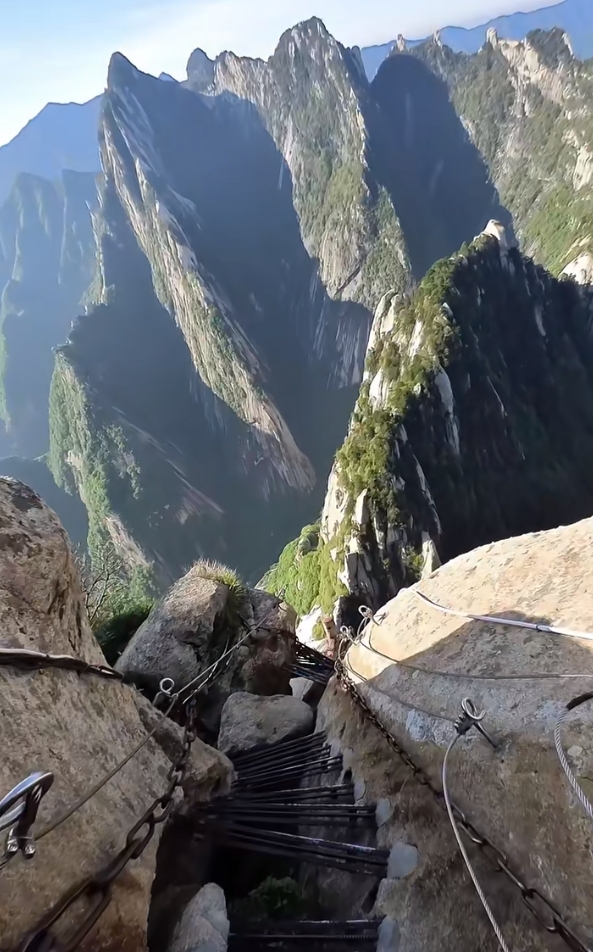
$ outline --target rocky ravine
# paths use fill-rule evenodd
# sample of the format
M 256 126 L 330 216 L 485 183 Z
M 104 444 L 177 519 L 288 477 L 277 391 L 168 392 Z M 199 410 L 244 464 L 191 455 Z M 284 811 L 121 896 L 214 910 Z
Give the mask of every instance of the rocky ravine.
M 52 349 L 65 340 L 72 322 L 80 311 L 82 298 L 91 281 L 95 266 L 91 214 L 97 199 L 94 174 L 64 171 L 56 183 L 31 175 L 22 175 L 18 177 L 7 200 L 0 208 L 0 327 L 2 338 L 2 370 L 0 374 L 0 410 L 6 432 L 0 440 L 1 455 L 39 456 L 47 451 L 49 438 L 48 427 L 49 390 L 54 360 Z

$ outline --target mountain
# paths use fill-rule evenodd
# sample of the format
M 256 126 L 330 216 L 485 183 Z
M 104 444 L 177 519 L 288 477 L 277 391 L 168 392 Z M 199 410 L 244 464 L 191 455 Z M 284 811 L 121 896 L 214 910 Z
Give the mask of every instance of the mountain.
M 391 292 L 379 304 L 369 345 L 364 380 L 346 440 L 336 456 L 314 552 L 284 560 L 266 581 L 274 587 L 282 578 L 297 588 L 316 562 L 316 583 L 307 582 L 312 604 L 321 602 L 327 610 L 343 592 L 376 608 L 435 565 L 492 540 L 573 522 L 593 512 L 593 348 L 590 331 L 593 312 L 593 288 L 563 277 L 560 281 L 520 253 L 501 225 L 493 222 L 482 236 L 455 255 L 434 265 L 411 297 Z
M 18 175 L 25 173 L 51 180 L 58 179 L 64 169 L 97 174 L 100 170 L 97 132 L 101 101 L 101 95 L 83 104 L 71 103 L 65 104 L 49 103 L 8 143 L 0 148 L 0 206 L 8 196 Z
M 399 86 L 392 97 L 368 85 L 357 51 L 346 50 L 314 18 L 285 33 L 269 61 L 242 59 L 228 53 L 211 62 L 200 50 L 191 55 L 185 84 L 160 81 L 142 73 L 118 53 L 112 58 L 99 126 L 104 179 L 93 219 L 97 276 L 66 343 L 58 348 L 50 396 L 50 467 L 59 485 L 80 495 L 88 510 L 90 550 L 113 545 L 136 574 L 155 573 L 162 586 L 200 555 L 228 560 L 255 581 L 284 542 L 319 510 L 335 450 L 342 441 L 360 383 L 373 309 L 388 286 L 406 293 L 432 263 L 478 233 L 492 213 L 508 221 L 483 160 L 448 100 L 446 88 L 417 58 L 396 65 Z M 402 120 L 413 84 L 419 135 L 409 138 Z
M 79 492 L 89 511 L 91 548 L 113 542 L 141 572 L 152 562 L 166 581 L 201 554 L 235 559 L 244 568 L 270 545 L 270 534 L 298 518 L 317 481 L 316 468 L 327 471 L 355 396 L 370 323 L 368 310 L 356 302 L 332 300 L 302 240 L 285 163 L 251 103 L 227 96 L 204 97 L 175 83 L 162 82 L 139 72 L 118 54 L 111 63 L 101 122 L 101 149 L 106 178 L 96 227 L 101 273 L 93 307 L 80 318 L 57 358 L 51 397 L 51 466 L 59 482 Z
M 63 342 L 81 306 L 81 300 L 91 281 L 95 268 L 95 248 L 90 215 L 98 197 L 94 174 L 64 171 L 59 181 L 53 182 L 28 174 L 20 174 L 0 212 L 0 411 L 6 431 L 1 440 L 4 452 L 34 457 L 48 451 L 48 399 L 53 366 L 52 348 Z
M 384 183 L 377 178 L 369 152 L 378 117 L 358 54 L 341 46 L 328 32 L 321 21 L 315 18 L 286 32 L 268 63 L 224 53 L 213 63 L 200 51 L 195 51 L 188 63 L 188 86 L 199 92 L 228 95 L 254 105 L 253 114 L 259 116 L 283 160 L 282 168 L 291 181 L 302 238 L 309 254 L 319 259 L 320 277 L 332 296 L 360 302 L 372 310 L 375 302 L 376 288 L 391 273 L 398 282 L 405 281 L 410 271 L 405 242 Z
M 526 252 L 557 274 L 580 253 L 590 250 L 593 244 L 593 207 L 590 187 L 593 175 L 593 63 L 583 63 L 572 55 L 564 34 L 559 29 L 547 33 L 533 32 L 522 42 L 502 40 L 492 30 L 482 50 L 470 56 L 453 52 L 436 39 L 414 48 L 410 54 L 418 58 L 446 83 L 451 101 L 470 137 L 484 158 L 504 204 L 512 212 L 516 230 Z M 392 61 L 406 59 L 410 53 L 395 51 L 382 67 L 374 82 L 383 84 L 382 71 L 392 69 Z
M 484 43 L 489 30 L 494 29 L 501 39 L 521 40 L 534 30 L 550 30 L 556 27 L 567 33 L 570 38 L 571 46 L 576 56 L 582 59 L 593 57 L 593 6 L 589 0 L 563 0 L 563 2 L 525 13 L 521 12 L 495 18 L 480 26 L 470 29 L 455 27 L 446 27 L 438 32 L 443 44 L 458 52 L 476 53 Z M 395 40 L 390 43 L 364 48 L 360 51 L 369 80 L 374 77 L 384 59 L 389 55 L 397 44 Z M 423 39 L 407 41 L 408 48 L 427 41 Z

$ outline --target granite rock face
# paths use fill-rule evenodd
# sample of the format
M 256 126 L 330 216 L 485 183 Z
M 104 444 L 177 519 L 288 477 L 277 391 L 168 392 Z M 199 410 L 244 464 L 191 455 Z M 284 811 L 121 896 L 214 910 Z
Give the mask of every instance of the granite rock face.
M 501 541 L 459 556 L 385 605 L 346 656 L 346 671 L 379 719 L 440 789 L 444 753 L 455 734 L 454 724 L 463 698 L 470 696 L 479 710 L 485 710 L 484 725 L 500 744 L 496 751 L 474 730 L 459 740 L 449 761 L 449 793 L 471 822 L 509 856 L 509 865 L 530 885 L 542 891 L 566 916 L 587 945 L 593 936 L 592 876 L 588 858 L 592 839 L 590 820 L 570 788 L 554 748 L 554 726 L 570 699 L 588 690 L 593 664 L 590 641 L 510 626 L 511 621 L 528 621 L 585 633 L 593 631 L 593 579 L 587 553 L 593 540 L 593 523 L 589 519 L 572 526 Z M 379 804 L 379 844 L 392 848 L 389 877 L 381 883 L 374 912 L 389 916 L 398 924 L 401 952 L 420 948 L 437 951 L 446 933 L 453 948 L 496 950 L 497 943 L 464 867 L 445 812 L 427 788 L 419 784 L 367 719 L 361 715 L 338 685 L 329 688 L 321 707 L 321 724 L 337 746 L 349 751 L 347 762 L 366 800 Z M 472 861 L 507 941 L 522 952 L 540 949 L 546 940 L 514 889 L 470 847 Z M 575 775 L 589 795 L 592 758 L 590 705 L 584 703 L 570 715 L 561 732 L 562 744 Z M 461 613 L 502 617 L 503 623 L 491 623 L 442 613 L 418 598 L 418 591 L 440 605 Z
M 79 674 L 61 669 L 23 670 L 9 666 L 0 667 L 3 753 L 0 775 L 2 797 L 33 771 L 52 771 L 54 783 L 42 801 L 33 833 L 39 834 L 129 753 L 155 725 L 156 712 L 132 687 L 91 674 Z M 180 752 L 180 730 L 175 724 L 163 723 L 156 736 L 94 797 L 57 829 L 39 841 L 36 855 L 28 864 L 16 856 L 3 871 L 0 887 L 0 931 L 3 945 L 10 948 L 69 890 L 86 876 L 93 875 L 122 848 L 129 830 L 167 786 L 172 760 Z M 13 480 L 0 479 L 0 608 L 3 648 L 21 648 L 75 656 L 86 662 L 106 663 L 88 625 L 77 572 L 65 532 L 54 515 L 29 488 Z M 147 916 L 161 826 L 141 858 L 131 863 L 113 888 L 113 900 L 81 948 L 114 952 L 123 948 L 141 952 L 146 949 Z M 232 768 L 225 757 L 198 741 L 193 748 L 186 789 L 190 803 L 227 790 Z

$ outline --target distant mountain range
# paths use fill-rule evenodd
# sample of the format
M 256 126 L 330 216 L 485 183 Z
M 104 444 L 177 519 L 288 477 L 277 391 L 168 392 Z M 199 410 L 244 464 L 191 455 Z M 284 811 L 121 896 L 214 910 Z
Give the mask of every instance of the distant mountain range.
M 97 139 L 101 95 L 83 104 L 71 103 L 65 104 L 49 103 L 8 143 L 0 148 L 0 204 L 6 199 L 19 173 L 27 173 L 51 180 L 59 178 L 63 169 L 79 172 L 97 172 L 101 169 Z
M 99 172 L 100 166 L 97 133 L 102 96 L 98 96 L 86 103 L 48 104 L 8 143 L 0 148 L 0 205 L 6 199 L 19 173 L 25 172 L 51 180 L 58 179 L 64 169 L 80 172 Z M 521 12 L 500 17 L 472 29 L 447 27 L 440 31 L 442 42 L 458 52 L 475 53 L 483 46 L 488 28 L 495 28 L 500 38 L 520 40 L 534 29 L 548 30 L 554 27 L 560 27 L 569 34 L 575 55 L 582 59 L 593 56 L 593 0 L 564 0 L 560 3 L 526 13 Z M 395 39 L 387 43 L 361 49 L 362 57 L 368 78 L 372 79 L 382 63 L 397 44 Z M 408 47 L 423 43 L 424 39 L 406 40 Z M 158 79 L 172 81 L 174 77 L 162 72 Z
M 456 27 L 446 27 L 440 31 L 441 41 L 457 52 L 476 53 L 485 42 L 487 30 L 491 28 L 495 29 L 499 37 L 504 39 L 521 40 L 530 32 L 537 29 L 546 30 L 559 27 L 569 34 L 574 54 L 583 60 L 593 56 L 593 0 L 563 0 L 563 2 L 526 13 L 520 12 L 499 17 L 472 29 Z M 368 77 L 372 79 L 382 63 L 396 45 L 396 39 L 388 43 L 361 49 L 363 60 Z M 419 40 L 408 40 L 406 44 L 414 46 L 424 42 L 424 38 Z

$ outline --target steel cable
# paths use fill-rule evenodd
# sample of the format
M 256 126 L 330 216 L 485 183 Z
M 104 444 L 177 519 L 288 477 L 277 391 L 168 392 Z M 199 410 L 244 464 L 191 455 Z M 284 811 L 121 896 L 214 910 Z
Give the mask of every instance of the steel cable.
M 593 699 L 593 694 L 586 694 L 572 701 L 566 708 L 558 720 L 554 733 L 554 738 L 556 750 L 561 764 L 569 782 L 575 793 L 589 816 L 593 819 L 593 806 L 580 785 L 569 764 L 562 745 L 561 734 L 561 728 L 571 712 L 577 707 L 589 700 Z
M 35 839 L 40 840 L 60 826 L 86 804 L 93 797 L 131 761 L 158 731 L 171 712 L 177 700 L 177 695 L 174 695 L 166 711 L 162 715 L 155 726 L 134 749 L 92 788 L 55 820 L 49 823 Z
M 359 626 L 356 638 L 352 643 L 363 647 L 380 657 L 395 664 L 404 669 L 431 676 L 455 679 L 465 679 L 473 681 L 524 681 L 586 679 L 593 679 L 593 672 L 589 674 L 551 674 L 475 675 L 467 673 L 439 671 L 418 666 L 394 658 L 377 649 L 372 642 L 372 630 L 368 634 L 368 643 L 364 641 L 364 631 L 362 630 L 367 622 L 380 628 L 382 623 L 377 620 L 374 612 L 365 606 L 361 606 L 359 610 L 363 615 L 363 619 Z M 482 616 L 462 616 L 480 619 Z M 364 615 L 362 609 L 366 609 Z
M 585 632 L 580 632 L 539 623 L 521 621 L 513 619 L 507 619 L 495 616 L 474 614 L 448 608 L 437 603 L 416 589 L 412 589 L 413 593 L 422 601 L 441 613 L 449 615 L 488 623 L 520 628 L 547 634 L 555 634 L 568 637 L 593 641 L 593 634 Z
M 453 808 L 449 793 L 447 772 L 449 756 L 460 738 L 458 733 L 450 743 L 445 754 L 442 769 L 442 782 L 444 798 L 447 811 L 456 840 L 466 866 L 484 909 L 493 928 L 503 952 L 511 952 L 505 940 L 499 926 L 481 886 L 473 867 L 457 826 Z

